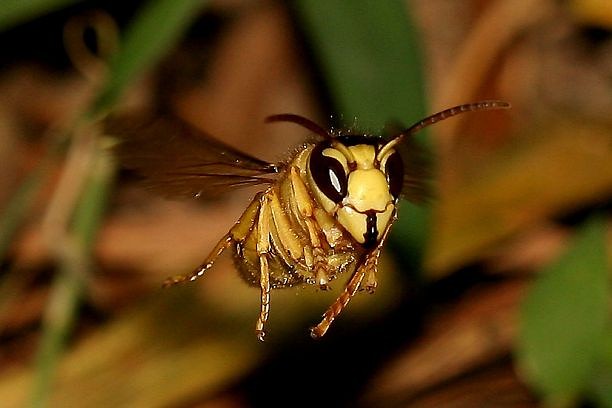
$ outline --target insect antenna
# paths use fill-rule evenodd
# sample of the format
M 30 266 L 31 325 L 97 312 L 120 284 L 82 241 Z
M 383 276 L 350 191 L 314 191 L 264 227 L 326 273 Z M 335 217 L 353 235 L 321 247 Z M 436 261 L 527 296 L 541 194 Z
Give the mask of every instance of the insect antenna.
M 317 134 L 325 139 L 332 140 L 335 138 L 330 132 L 314 122 L 302 116 L 294 114 L 287 114 L 278 114 L 269 116 L 265 119 L 265 123 L 280 122 L 287 122 L 294 123 L 303 127 Z
M 429 116 L 397 134 L 393 139 L 395 139 L 414 134 L 418 132 L 424 128 L 441 121 L 459 114 L 467 112 L 486 110 L 490 110 L 507 109 L 511 108 L 511 104 L 505 101 L 493 100 L 487 100 L 478 102 L 459 105 L 442 111 Z

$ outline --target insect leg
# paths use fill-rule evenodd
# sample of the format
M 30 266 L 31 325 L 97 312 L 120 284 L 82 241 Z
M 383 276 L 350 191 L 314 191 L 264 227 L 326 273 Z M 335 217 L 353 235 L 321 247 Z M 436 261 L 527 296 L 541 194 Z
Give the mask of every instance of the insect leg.
M 335 319 L 342 311 L 357 291 L 365 275 L 364 268 L 358 268 L 353 274 L 350 279 L 344 290 L 336 300 L 323 315 L 323 319 L 318 325 L 311 327 L 310 331 L 311 337 L 316 339 L 323 337 Z
M 259 258 L 260 268 L 260 277 L 261 299 L 260 313 L 255 328 L 257 338 L 262 342 L 265 337 L 265 325 L 269 317 L 270 303 L 270 282 L 268 256 L 270 249 L 270 226 L 272 222 L 270 202 L 267 196 L 264 196 L 260 202 L 259 216 L 257 220 L 257 253 Z
M 383 234 L 376 248 L 366 255 L 365 260 L 362 265 L 358 267 L 347 284 L 344 290 L 336 300 L 323 315 L 322 321 L 316 326 L 311 328 L 311 337 L 318 338 L 323 337 L 336 317 L 340 314 L 363 283 L 365 283 L 364 287 L 369 293 L 373 293 L 377 284 L 376 277 L 378 261 L 380 256 L 381 251 L 390 230 L 391 222 Z
M 364 290 L 371 294 L 375 293 L 378 284 L 376 274 L 377 276 L 377 269 L 378 261 L 381 251 L 382 247 L 380 244 L 378 247 L 368 254 L 367 253 L 366 259 L 360 269 L 363 269 L 365 278 L 359 290 Z M 380 242 L 384 241 L 384 239 Z
M 183 275 L 178 275 L 167 278 L 161 286 L 166 287 L 181 283 L 188 281 L 194 281 L 203 275 L 214 263 L 224 250 L 228 248 L 233 242 L 241 242 L 248 234 L 254 223 L 258 213 L 259 207 L 259 203 L 262 193 L 258 193 L 236 223 L 227 234 L 224 235 L 202 264 L 191 273 Z
M 257 338 L 261 341 L 264 341 L 265 337 L 265 325 L 269 317 L 270 303 L 270 293 L 269 270 L 268 262 L 266 253 L 259 256 L 260 262 L 260 269 L 261 273 L 260 277 L 261 297 L 261 301 L 260 314 L 257 321 L 255 330 Z
M 272 190 L 269 197 L 270 211 L 272 217 L 273 223 L 269 225 L 274 229 L 271 234 L 274 241 L 274 235 L 277 235 L 275 246 L 277 247 L 279 254 L 288 264 L 298 262 L 303 255 L 304 249 L 303 242 L 294 231 L 294 227 L 288 216 L 282 206 L 276 191 Z
M 189 281 L 194 281 L 203 275 L 214 263 L 216 259 L 220 256 L 223 251 L 229 247 L 233 240 L 232 236 L 228 232 L 217 244 L 205 260 L 199 267 L 189 274 L 182 275 L 178 275 L 166 278 L 161 287 L 166 287 Z
M 329 281 L 328 264 L 323 250 L 319 232 L 315 227 L 316 223 L 313 212 L 312 199 L 304 183 L 299 174 L 299 170 L 293 166 L 290 171 L 291 180 L 297 205 L 304 222 L 309 235 L 310 245 L 311 243 L 314 266 L 314 274 L 315 282 L 321 289 L 325 290 L 329 288 L 328 283 Z
M 376 269 L 372 269 L 368 270 L 365 276 L 361 290 L 365 290 L 366 291 L 370 294 L 374 294 L 378 285 L 378 284 L 376 276 Z

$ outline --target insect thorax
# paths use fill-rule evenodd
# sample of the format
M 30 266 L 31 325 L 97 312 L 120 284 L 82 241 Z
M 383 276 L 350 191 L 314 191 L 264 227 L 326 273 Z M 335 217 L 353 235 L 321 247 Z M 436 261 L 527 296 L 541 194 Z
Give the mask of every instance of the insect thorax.
M 362 257 L 365 250 L 355 243 L 337 221 L 322 208 L 313 197 L 309 184 L 307 159 L 314 146 L 309 146 L 294 156 L 283 171 L 278 180 L 255 199 L 258 203 L 257 214 L 254 218 L 245 212 L 236 226 L 246 222 L 251 222 L 251 227 L 244 239 L 236 245 L 234 260 L 244 279 L 254 285 L 259 284 L 260 265 L 257 248 L 259 240 L 267 238 L 261 236 L 261 230 L 268 228 L 270 282 L 272 287 L 287 287 L 303 283 L 314 283 L 315 274 L 314 267 L 317 257 L 323 257 L 328 266 L 326 273 L 330 280 L 344 272 L 353 270 L 358 259 Z

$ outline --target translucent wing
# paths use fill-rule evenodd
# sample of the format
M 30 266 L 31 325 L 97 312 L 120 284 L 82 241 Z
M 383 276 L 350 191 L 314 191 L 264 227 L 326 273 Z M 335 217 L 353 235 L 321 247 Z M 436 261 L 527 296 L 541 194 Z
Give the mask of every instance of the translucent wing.
M 412 137 L 408 137 L 398 148 L 402 157 L 404 165 L 404 178 L 402 194 L 407 200 L 417 203 L 421 203 L 429 201 L 433 197 L 432 188 L 432 161 L 430 153 L 424 147 L 419 145 Z
M 121 138 L 115 150 L 123 166 L 133 170 L 145 178 L 145 186 L 169 198 L 194 197 L 214 197 L 231 189 L 257 185 L 269 185 L 275 181 L 274 175 L 281 170 L 278 165 L 261 160 L 242 152 L 215 139 L 176 117 L 165 116 L 151 121 L 146 121 L 123 118 L 116 118 L 108 121 L 106 132 Z
M 413 134 L 403 140 L 396 148 L 399 152 L 402 158 L 404 166 L 404 179 L 402 192 L 402 196 L 411 202 L 420 203 L 428 202 L 433 196 L 431 183 L 433 174 L 432 173 L 433 161 L 430 152 L 421 144 L 415 141 Z M 384 135 L 396 135 L 405 128 L 399 121 L 390 121 L 385 126 Z

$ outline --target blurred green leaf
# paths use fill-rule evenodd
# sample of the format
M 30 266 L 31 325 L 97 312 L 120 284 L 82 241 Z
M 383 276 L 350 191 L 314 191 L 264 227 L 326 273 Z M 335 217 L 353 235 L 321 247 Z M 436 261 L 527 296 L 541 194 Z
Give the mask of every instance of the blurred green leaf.
M 612 326 L 610 321 L 608 327 L 602 346 L 601 361 L 598 361 L 598 369 L 592 382 L 591 391 L 591 399 L 595 401 L 597 406 L 608 408 L 612 408 Z
M 396 0 L 382 2 L 373 0 L 357 0 L 349 2 L 340 0 L 321 1 L 311 0 L 297 0 L 294 6 L 303 23 L 304 29 L 319 63 L 331 96 L 343 125 L 351 125 L 355 117 L 357 127 L 378 133 L 389 120 L 399 120 L 407 125 L 422 118 L 425 104 L 421 66 L 420 44 L 404 1 Z M 405 253 L 421 252 L 428 227 L 428 211 L 407 203 L 402 203 L 398 223 L 394 226 L 391 240 Z M 417 259 L 402 259 L 403 263 L 413 264 Z
M 78 2 L 80 0 L 3 0 L 0 10 L 0 31 L 4 31 L 29 20 L 54 11 L 71 4 Z
M 597 359 L 600 355 L 609 316 L 610 286 L 605 243 L 605 224 L 603 219 L 594 217 L 579 230 L 571 246 L 559 259 L 544 270 L 525 300 L 522 309 L 522 330 L 520 334 L 517 351 L 520 365 L 523 369 L 527 378 L 544 396 L 547 401 L 562 405 L 570 402 L 584 392 L 595 371 Z
M 60 261 L 59 270 L 53 283 L 50 299 L 47 305 L 43 328 L 43 334 L 36 358 L 37 369 L 32 396 L 32 407 L 45 406 L 49 396 L 56 367 L 61 356 L 67 338 L 72 330 L 74 321 L 77 317 L 77 309 L 84 285 L 84 281 L 91 268 L 91 257 L 96 236 L 101 224 L 114 173 L 114 164 L 111 159 L 108 152 L 100 150 L 97 155 L 91 174 L 78 206 L 75 211 L 72 231 L 74 243 L 73 251 L 67 251 Z
M 93 173 L 74 215 L 74 233 L 75 247 L 60 260 L 59 273 L 55 281 L 44 324 L 43 335 L 37 357 L 37 366 L 31 402 L 33 406 L 44 406 L 48 401 L 56 367 L 63 350 L 66 339 L 70 333 L 83 287 L 83 280 L 90 267 L 91 248 L 100 223 L 114 166 L 108 162 L 109 157 L 102 157 Z M 141 10 L 127 30 L 121 49 L 111 60 L 106 83 L 86 115 L 94 118 L 110 109 L 117 101 L 126 87 L 137 78 L 138 74 L 153 64 L 178 40 L 189 24 L 197 15 L 196 11 L 203 3 L 199 0 L 151 0 Z
M 380 130 L 388 120 L 395 119 L 407 122 L 415 121 L 423 116 L 424 104 L 421 69 L 420 48 L 404 1 L 396 0 L 381 2 L 374 0 L 357 0 L 349 2 L 338 0 L 325 1 L 299 0 L 294 4 L 303 23 L 305 31 L 318 58 L 331 95 L 345 121 L 350 125 L 354 116 L 359 126 Z
M 141 10 L 127 30 L 119 51 L 111 61 L 107 82 L 93 105 L 93 112 L 94 116 L 110 108 L 117 100 L 127 85 L 136 79 L 146 68 L 150 67 L 179 40 L 190 24 L 198 15 L 197 11 L 204 6 L 205 0 L 150 0 Z

